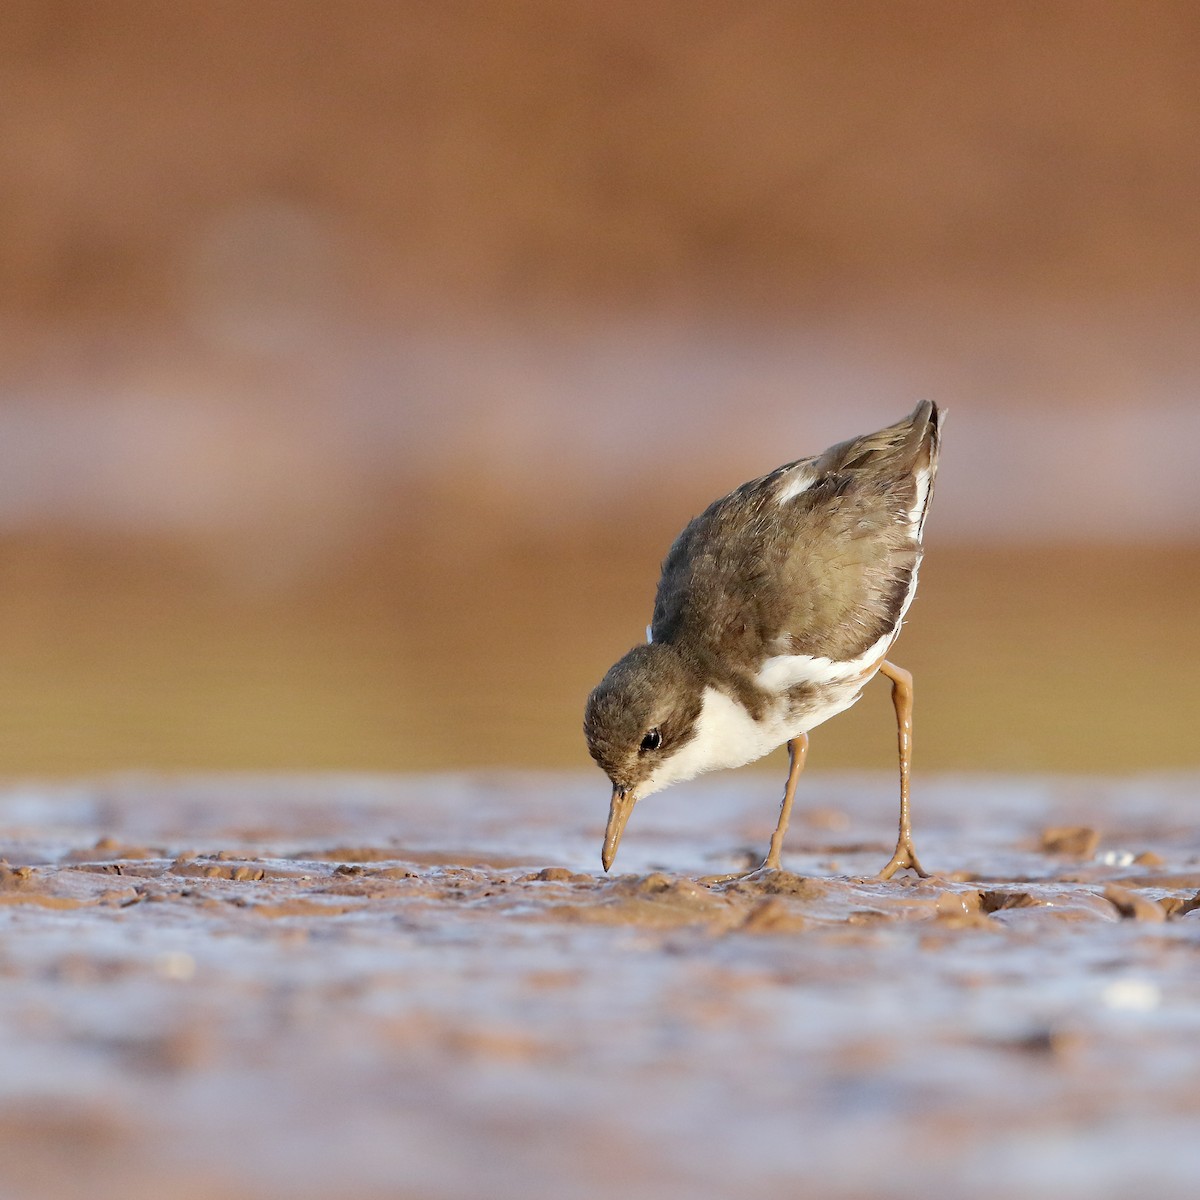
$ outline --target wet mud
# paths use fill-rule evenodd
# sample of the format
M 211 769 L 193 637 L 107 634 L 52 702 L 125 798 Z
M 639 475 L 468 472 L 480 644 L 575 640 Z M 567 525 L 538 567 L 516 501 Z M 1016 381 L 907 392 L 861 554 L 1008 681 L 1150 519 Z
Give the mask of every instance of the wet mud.
M 775 818 L 770 782 L 743 773 L 680 788 L 638 806 L 611 877 L 597 866 L 606 799 L 591 776 L 132 778 L 95 784 L 8 787 L 0 796 L 0 1155 L 10 1196 L 173 1197 L 249 1193 L 279 1197 L 784 1196 L 1194 1196 L 1200 1162 L 1200 779 L 922 779 L 914 797 L 917 847 L 932 877 L 874 878 L 890 853 L 895 785 L 885 776 L 805 776 L 812 805 L 796 812 L 780 872 L 754 872 Z

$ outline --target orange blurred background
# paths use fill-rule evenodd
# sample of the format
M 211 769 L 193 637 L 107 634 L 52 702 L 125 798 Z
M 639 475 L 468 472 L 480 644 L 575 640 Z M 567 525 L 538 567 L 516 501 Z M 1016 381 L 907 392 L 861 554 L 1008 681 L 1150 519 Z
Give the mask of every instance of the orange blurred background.
M 896 419 L 928 394 L 951 410 L 921 592 L 896 656 L 917 675 L 918 767 L 1119 770 L 1197 765 L 1200 556 L 1200 346 L 1195 317 L 1200 292 L 1200 9 L 1189 3 L 555 3 L 16 2 L 0 12 L 0 772 L 58 774 L 143 768 L 398 769 L 586 765 L 579 725 L 585 693 L 645 628 L 660 559 L 675 532 L 713 497 L 779 463 Z M 895 759 L 887 691 L 881 686 L 814 738 L 813 765 L 886 767 Z

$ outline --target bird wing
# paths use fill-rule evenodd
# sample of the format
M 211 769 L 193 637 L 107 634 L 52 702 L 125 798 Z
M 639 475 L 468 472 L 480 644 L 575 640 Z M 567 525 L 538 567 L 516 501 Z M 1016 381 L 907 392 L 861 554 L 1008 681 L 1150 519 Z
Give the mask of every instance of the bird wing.
M 841 662 L 853 659 L 895 628 L 910 594 L 921 553 L 920 539 L 936 469 L 940 413 L 926 401 L 908 419 L 881 431 L 844 442 L 815 457 L 788 464 L 716 501 L 681 532 L 664 562 L 652 621 L 653 640 L 683 643 L 724 660 L 735 654 L 743 661 L 779 654 L 807 654 Z

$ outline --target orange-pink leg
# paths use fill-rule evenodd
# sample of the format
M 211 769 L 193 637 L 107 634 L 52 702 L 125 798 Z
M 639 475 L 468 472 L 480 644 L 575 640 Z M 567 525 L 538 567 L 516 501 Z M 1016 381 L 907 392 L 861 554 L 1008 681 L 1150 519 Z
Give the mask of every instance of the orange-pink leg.
M 809 744 L 808 734 L 802 733 L 787 743 L 789 755 L 789 771 L 776 828 L 771 838 L 767 856 L 759 868 L 752 872 L 705 876 L 700 882 L 711 885 L 752 877 L 765 870 L 780 870 L 782 848 L 789 822 L 797 784 L 805 763 Z
M 892 697 L 897 720 L 900 778 L 900 805 L 899 834 L 896 848 L 890 860 L 880 873 L 878 878 L 889 879 L 899 870 L 909 868 L 924 878 L 928 875 L 918 860 L 912 840 L 909 805 L 909 787 L 912 745 L 912 706 L 913 690 L 911 673 L 884 660 L 879 671 L 892 681 Z
M 772 835 L 767 855 L 760 869 L 781 869 L 781 855 L 784 838 L 788 827 L 797 784 L 806 760 L 809 744 L 809 739 L 807 733 L 802 733 L 787 743 L 790 767 L 776 829 Z

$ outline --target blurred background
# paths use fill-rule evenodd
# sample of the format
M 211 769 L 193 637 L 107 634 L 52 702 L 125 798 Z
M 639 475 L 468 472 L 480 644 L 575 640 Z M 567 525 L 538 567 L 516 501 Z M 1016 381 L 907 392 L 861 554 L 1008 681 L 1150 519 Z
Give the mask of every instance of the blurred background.
M 646 626 L 661 556 L 686 519 L 745 478 L 898 418 L 929 395 L 951 411 L 921 591 L 894 657 L 916 673 L 918 769 L 1142 770 L 1199 764 L 1200 340 L 1200 6 L 1178 3 L 746 2 L 393 0 L 387 3 L 11 0 L 0 7 L 0 773 L 71 774 L 126 769 L 438 769 L 489 765 L 586 766 L 579 721 L 586 692 Z M 891 707 L 882 684 L 813 739 L 813 765 L 887 767 L 895 761 Z

